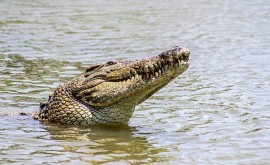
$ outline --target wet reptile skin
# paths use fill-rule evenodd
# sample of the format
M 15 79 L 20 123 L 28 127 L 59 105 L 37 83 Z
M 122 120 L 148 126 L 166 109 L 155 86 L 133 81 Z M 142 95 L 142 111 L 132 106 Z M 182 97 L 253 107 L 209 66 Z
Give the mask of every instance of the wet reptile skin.
M 188 68 L 189 64 L 189 50 L 186 48 L 181 48 L 176 46 L 156 56 L 138 61 L 110 61 L 106 63 L 97 64 L 92 66 L 87 69 L 85 74 L 75 78 L 69 82 L 59 85 L 53 94 L 49 96 L 47 103 L 42 103 L 39 109 L 34 116 L 34 118 L 47 123 L 47 122 L 75 125 L 111 124 L 114 123 L 127 123 L 133 114 L 135 107 L 167 84 Z

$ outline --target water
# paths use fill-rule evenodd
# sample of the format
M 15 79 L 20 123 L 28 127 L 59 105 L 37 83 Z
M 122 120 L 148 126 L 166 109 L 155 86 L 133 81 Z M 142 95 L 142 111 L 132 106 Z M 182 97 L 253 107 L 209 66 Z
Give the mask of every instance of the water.
M 268 58 L 270 51 L 270 1 L 265 0 L 251 1 L 235 1 L 231 0 L 221 1 L 208 0 L 188 1 L 90 1 L 73 1 L 1 0 L 0 5 L 0 116 L 0 164 L 94 164 L 99 163 L 112 164 L 270 164 L 270 110 L 270 62 Z M 59 84 L 83 73 L 86 68 L 92 64 L 113 60 L 130 60 L 141 59 L 158 54 L 174 45 L 185 46 L 191 50 L 191 64 L 189 69 L 166 87 L 137 107 L 135 112 L 128 125 L 113 127 L 94 126 L 90 127 L 43 125 L 27 116 L 17 116 L 19 112 L 34 113 L 38 107 Z

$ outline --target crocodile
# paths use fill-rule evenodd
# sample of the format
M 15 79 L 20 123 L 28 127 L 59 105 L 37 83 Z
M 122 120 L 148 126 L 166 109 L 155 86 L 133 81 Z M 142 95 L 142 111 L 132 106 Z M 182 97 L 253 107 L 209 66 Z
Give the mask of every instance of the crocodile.
M 141 103 L 185 71 L 189 66 L 189 58 L 190 52 L 188 48 L 182 48 L 178 46 L 174 47 L 155 56 L 141 60 L 129 61 L 110 61 L 93 65 L 86 69 L 85 74 L 79 76 L 66 83 L 61 84 L 55 89 L 54 93 L 50 95 L 46 103 L 41 103 L 39 109 L 33 117 L 38 120 L 45 123 L 56 123 L 72 125 L 83 125 L 106 124 L 127 124 L 133 113 L 136 105 Z

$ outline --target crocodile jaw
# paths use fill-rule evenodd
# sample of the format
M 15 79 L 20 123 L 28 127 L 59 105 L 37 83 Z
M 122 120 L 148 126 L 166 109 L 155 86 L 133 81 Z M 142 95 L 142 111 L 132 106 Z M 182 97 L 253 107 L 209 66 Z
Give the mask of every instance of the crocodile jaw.
M 147 78 L 147 75 L 142 77 L 143 81 L 141 88 L 132 94 L 133 97 L 137 98 L 136 101 L 136 105 L 139 104 L 144 101 L 155 93 L 159 90 L 165 86 L 179 75 L 185 71 L 189 66 L 190 61 L 182 61 L 184 60 L 180 61 L 180 64 L 176 63 L 171 66 L 171 64 L 169 65 L 165 65 L 163 69 L 163 71 L 158 71 L 151 74 L 149 72 L 149 78 Z
M 129 106 L 131 109 L 135 107 L 135 105 L 139 104 L 166 85 L 189 67 L 189 50 L 185 48 L 174 47 L 173 49 L 164 52 L 157 56 L 139 61 L 129 62 L 113 62 L 111 61 L 105 64 L 101 64 L 96 68 L 90 69 L 89 73 L 85 75 L 84 88 L 75 94 L 75 97 L 82 101 L 85 104 L 95 109 L 103 109 L 106 107 L 123 107 L 124 104 Z M 85 86 L 91 86 L 91 88 L 86 88 Z M 89 76 L 91 80 L 86 80 Z M 97 74 L 94 77 L 93 74 Z

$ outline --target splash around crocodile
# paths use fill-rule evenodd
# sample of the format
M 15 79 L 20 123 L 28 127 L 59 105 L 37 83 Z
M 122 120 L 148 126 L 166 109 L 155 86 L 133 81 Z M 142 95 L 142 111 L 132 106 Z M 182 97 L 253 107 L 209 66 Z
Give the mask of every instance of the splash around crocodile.
M 57 123 L 73 125 L 115 124 L 124 124 L 128 122 L 134 112 L 135 106 L 144 101 L 185 71 L 189 66 L 189 59 L 190 51 L 186 48 L 181 48 L 176 46 L 171 49 L 164 52 L 156 56 L 138 61 L 109 61 L 106 63 L 102 63 L 90 66 L 87 70 L 85 74 L 75 78 L 68 82 L 62 84 L 57 87 L 53 94 L 49 96 L 47 103 L 41 103 L 39 109 L 34 116 L 35 119 L 48 123 Z

